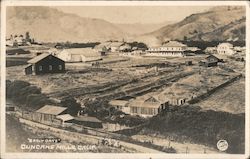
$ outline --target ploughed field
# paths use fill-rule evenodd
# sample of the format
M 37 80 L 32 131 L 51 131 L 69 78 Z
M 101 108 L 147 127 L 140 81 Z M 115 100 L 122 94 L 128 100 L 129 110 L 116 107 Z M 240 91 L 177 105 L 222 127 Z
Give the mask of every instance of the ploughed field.
M 6 78 L 12 80 L 22 80 L 27 81 L 37 86 L 42 88 L 42 92 L 50 96 L 50 97 L 61 98 L 69 96 L 76 97 L 81 101 L 88 99 L 101 98 L 112 99 L 121 97 L 128 95 L 139 96 L 147 93 L 160 91 L 167 95 L 170 93 L 173 95 L 187 98 L 199 96 L 209 90 L 212 89 L 243 72 L 244 66 L 242 63 L 223 57 L 226 62 L 221 66 L 207 68 L 198 66 L 198 62 L 207 56 L 203 55 L 177 58 L 179 57 L 163 58 L 129 58 L 113 54 L 103 58 L 98 67 L 89 65 L 75 64 L 73 68 L 71 64 L 66 64 L 67 73 L 59 74 L 48 74 L 36 76 L 28 75 L 24 75 L 24 69 L 26 65 L 7 67 Z M 241 100 L 237 103 L 244 105 L 244 98 L 238 98 L 233 101 Z M 193 65 L 189 66 L 185 66 L 185 61 L 192 61 Z M 224 99 L 218 98 L 214 103 L 214 107 L 219 106 L 217 100 L 221 99 L 222 102 Z M 244 96 L 244 92 L 240 91 L 238 95 Z M 231 91 L 235 89 L 237 90 L 237 87 L 233 87 Z M 232 70 L 242 70 L 238 72 Z M 241 86 L 244 87 L 244 81 Z M 232 103 L 229 107 L 234 106 Z M 208 108 L 210 106 L 203 106 Z

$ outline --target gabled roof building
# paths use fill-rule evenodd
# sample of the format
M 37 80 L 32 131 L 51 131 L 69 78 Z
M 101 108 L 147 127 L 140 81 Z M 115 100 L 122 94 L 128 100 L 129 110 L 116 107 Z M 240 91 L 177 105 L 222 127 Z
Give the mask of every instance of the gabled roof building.
M 62 60 L 50 54 L 44 53 L 42 54 L 41 54 L 28 61 L 28 65 L 25 69 L 25 74 L 27 75 L 29 74 L 36 75 L 50 73 L 61 73 L 65 72 L 65 62 Z

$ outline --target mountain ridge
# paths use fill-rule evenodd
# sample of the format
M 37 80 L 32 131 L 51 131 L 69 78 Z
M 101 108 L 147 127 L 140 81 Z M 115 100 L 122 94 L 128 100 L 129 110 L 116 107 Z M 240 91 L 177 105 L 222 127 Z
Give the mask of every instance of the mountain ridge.
M 233 8 L 223 7 L 215 7 L 208 11 L 202 13 L 198 13 L 188 16 L 181 21 L 177 23 L 165 26 L 155 31 L 143 35 L 145 39 L 145 37 L 149 37 L 157 39 L 159 43 L 169 40 L 200 40 L 207 41 L 220 40 L 225 41 L 231 39 L 236 40 L 240 40 L 245 41 L 245 10 L 240 7 Z M 231 33 L 224 29 L 229 25 L 231 27 L 227 29 L 236 28 Z M 237 32 L 236 25 L 240 25 L 239 30 L 241 31 Z M 240 24 L 236 22 L 240 22 Z

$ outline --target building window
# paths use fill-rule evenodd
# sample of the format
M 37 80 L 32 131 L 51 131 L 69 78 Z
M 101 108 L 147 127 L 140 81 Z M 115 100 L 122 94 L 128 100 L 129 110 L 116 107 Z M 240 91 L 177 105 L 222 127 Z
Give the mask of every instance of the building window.
M 39 71 L 42 71 L 42 66 L 39 66 Z
M 59 70 L 62 70 L 62 65 L 60 65 L 58 66 Z
M 49 65 L 49 70 L 52 71 L 52 65 Z

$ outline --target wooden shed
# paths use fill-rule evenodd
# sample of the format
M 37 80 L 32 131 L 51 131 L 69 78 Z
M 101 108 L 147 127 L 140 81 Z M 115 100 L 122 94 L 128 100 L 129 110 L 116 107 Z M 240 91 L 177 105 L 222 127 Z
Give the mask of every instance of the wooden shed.
M 49 105 L 45 105 L 45 106 L 39 109 L 35 112 L 33 116 L 33 120 L 38 121 L 38 122 L 50 125 L 56 125 L 60 126 L 62 125 L 62 121 L 57 118 L 58 115 L 66 114 L 67 108 L 65 107 Z

